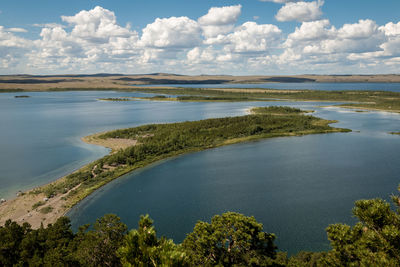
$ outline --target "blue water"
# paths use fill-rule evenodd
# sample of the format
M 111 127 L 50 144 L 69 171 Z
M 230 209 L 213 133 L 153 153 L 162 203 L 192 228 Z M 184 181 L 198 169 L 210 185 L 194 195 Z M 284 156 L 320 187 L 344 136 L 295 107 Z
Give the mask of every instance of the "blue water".
M 264 104 L 259 102 L 255 103 L 190 103 L 145 101 L 123 102 L 98 101 L 99 98 L 133 96 L 145 96 L 144 94 L 134 93 L 103 91 L 96 92 L 90 91 L 82 91 L 78 92 L 39 92 L 25 93 L 31 98 L 14 98 L 17 93 L 6 93 L 0 94 L 0 198 L 12 198 L 18 190 L 25 190 L 48 183 L 73 171 L 89 162 L 106 155 L 109 151 L 102 147 L 86 144 L 81 141 L 81 137 L 94 133 L 113 129 L 130 127 L 150 123 L 160 123 L 239 115 L 244 113 L 248 107 Z
M 101 97 L 141 96 L 143 94 L 115 92 L 53 92 L 49 93 L 28 93 L 32 98 L 16 99 L 14 94 L 0 94 L 0 198 L 14 196 L 15 192 L 52 181 L 107 153 L 106 149 L 81 142 L 80 137 L 96 132 L 139 125 L 148 123 L 196 120 L 205 118 L 241 115 L 251 106 L 274 105 L 293 105 L 303 108 L 316 110 L 315 116 L 339 120 L 338 127 L 352 128 L 355 132 L 272 139 L 217 148 L 170 159 L 127 175 L 105 186 L 75 207 L 70 214 L 74 227 L 90 222 L 107 213 L 117 213 L 130 228 L 136 227 L 139 215 L 149 213 L 155 222 L 158 233 L 180 242 L 193 227 L 197 220 L 209 221 L 212 216 L 229 210 L 251 215 L 264 224 L 264 230 L 278 234 L 277 243 L 280 249 L 293 253 L 299 250 L 324 250 L 329 246 L 324 230 L 329 224 L 339 222 L 354 223 L 351 212 L 355 199 L 381 197 L 388 199 L 389 194 L 395 193 L 400 180 L 400 136 L 386 134 L 390 131 L 400 131 L 400 115 L 382 112 L 359 113 L 337 108 L 318 108 L 321 103 L 287 102 L 221 103 L 160 102 L 148 101 L 116 102 L 97 101 Z
M 380 197 L 386 199 L 395 191 L 400 182 L 400 138 L 386 133 L 400 130 L 400 115 L 380 112 L 357 113 L 352 111 L 335 108 L 321 109 L 315 107 L 317 116 L 341 121 L 336 126 L 352 128 L 355 132 L 304 136 L 300 137 L 278 138 L 229 146 L 187 155 L 168 160 L 146 169 L 131 173 L 116 181 L 107 185 L 75 207 L 69 214 L 75 227 L 90 222 L 107 213 L 116 213 L 132 228 L 136 227 L 140 214 L 149 214 L 154 220 L 159 233 L 180 242 L 184 239 L 186 234 L 192 231 L 194 224 L 199 220 L 209 221 L 213 215 L 233 210 L 254 217 L 264 225 L 265 230 L 276 234 L 279 248 L 292 254 L 301 250 L 319 251 L 329 249 L 325 228 L 332 223 L 342 223 L 353 224 L 355 220 L 350 213 L 357 199 Z
M 288 89 L 311 90 L 329 90 L 334 91 L 357 90 L 380 91 L 385 91 L 400 92 L 400 83 L 263 83 L 259 84 L 185 84 L 181 84 L 145 85 L 145 87 L 170 87 L 193 88 L 253 88 L 276 89 Z M 141 84 L 140 87 L 144 87 Z

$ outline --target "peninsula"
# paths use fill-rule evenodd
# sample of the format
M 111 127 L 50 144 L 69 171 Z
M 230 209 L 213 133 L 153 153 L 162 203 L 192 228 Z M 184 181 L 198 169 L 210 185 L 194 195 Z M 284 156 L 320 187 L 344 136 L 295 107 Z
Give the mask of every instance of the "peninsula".
M 303 114 L 303 110 L 287 107 L 267 107 L 253 109 L 250 115 L 166 124 L 153 124 L 101 133 L 82 138 L 84 141 L 93 144 L 105 146 L 111 149 L 110 154 L 85 166 L 73 173 L 48 184 L 20 194 L 17 198 L 5 202 L 0 205 L 0 225 L 4 224 L 6 220 L 10 219 L 19 223 L 28 222 L 35 228 L 55 222 L 58 218 L 66 214 L 70 208 L 102 186 L 127 173 L 163 159 L 184 154 L 236 143 L 276 137 L 338 132 L 347 132 L 351 130 L 332 127 L 328 125 L 335 122 Z

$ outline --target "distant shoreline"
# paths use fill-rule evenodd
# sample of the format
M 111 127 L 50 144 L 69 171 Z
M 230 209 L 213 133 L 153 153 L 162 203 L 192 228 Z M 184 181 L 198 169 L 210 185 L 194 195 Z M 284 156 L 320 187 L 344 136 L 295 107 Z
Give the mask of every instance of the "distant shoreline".
M 143 86 L 152 85 L 179 84 L 183 86 L 186 84 L 243 84 L 276 83 L 280 82 L 289 83 L 385 83 L 400 83 L 400 74 L 372 75 L 257 75 L 241 76 L 219 75 L 200 75 L 194 76 L 157 73 L 159 74 L 128 75 L 114 74 L 78 75 L 50 75 L 46 76 L 22 75 L 0 75 L 0 92 L 16 91 L 14 92 L 31 91 L 66 90 L 103 90 L 128 89 L 133 85 Z

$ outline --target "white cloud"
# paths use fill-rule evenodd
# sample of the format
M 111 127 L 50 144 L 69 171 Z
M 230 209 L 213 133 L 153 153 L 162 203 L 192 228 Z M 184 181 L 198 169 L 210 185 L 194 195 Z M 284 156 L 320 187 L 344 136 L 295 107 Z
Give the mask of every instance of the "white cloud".
M 296 27 L 295 32 L 289 34 L 288 38 L 286 42 L 286 46 L 292 46 L 293 42 L 305 41 L 309 41 L 325 39 L 330 39 L 336 35 L 336 29 L 332 26 L 331 28 L 329 20 L 318 20 L 320 21 L 303 22 L 300 27 Z
M 214 7 L 210 8 L 207 14 L 199 18 L 198 21 L 203 31 L 204 36 L 207 38 L 211 38 L 216 37 L 220 35 L 228 33 L 233 30 L 234 26 L 238 19 L 241 13 L 241 5 L 236 5 L 234 6 L 218 7 Z
M 212 63 L 215 59 L 215 51 L 210 47 L 208 47 L 204 49 L 198 48 L 200 47 L 196 47 L 188 51 L 188 52 L 186 56 L 188 61 L 188 63 L 192 64 L 207 63 Z
M 247 22 L 235 29 L 233 33 L 228 35 L 227 38 L 230 43 L 226 47 L 230 50 L 234 52 L 258 52 L 265 51 L 279 40 L 281 34 L 281 30 L 277 26 L 269 24 L 264 24 L 260 25 L 254 22 Z
M 21 59 L 23 59 L 25 54 L 28 52 L 32 45 L 32 43 L 25 39 L 16 36 L 10 31 L 2 26 L 0 26 L 0 70 L 6 70 L 8 71 L 15 68 L 21 63 Z
M 384 51 L 383 46 L 387 40 L 385 34 L 375 22 L 371 20 L 361 20 L 356 23 L 344 25 L 338 29 L 331 25 L 328 20 L 321 20 L 319 21 L 305 22 L 292 33 L 288 37 L 284 44 L 285 50 L 276 61 L 280 64 L 291 65 L 295 63 L 310 67 L 317 66 L 321 67 L 320 72 L 324 68 L 340 68 L 341 71 L 345 71 L 356 64 L 364 66 L 370 66 L 375 59 L 383 55 Z
M 391 22 L 384 25 L 386 26 L 381 26 L 379 29 L 384 32 L 386 36 L 389 40 L 381 46 L 384 51 L 384 56 L 389 57 L 396 56 L 396 57 L 400 56 L 400 21 L 396 24 Z
M 400 22 L 399 22 L 396 24 L 392 22 L 390 22 L 385 25 L 386 26 L 381 26 L 380 29 L 384 31 L 387 36 L 400 36 Z
M 90 42 L 101 43 L 108 42 L 109 38 L 114 37 L 127 37 L 131 35 L 129 28 L 125 28 L 120 26 L 116 24 L 116 18 L 114 12 L 108 10 L 98 6 L 93 9 L 88 11 L 83 10 L 74 16 L 61 16 L 62 20 L 69 23 L 73 28 L 71 34 L 72 36 L 84 39 Z
M 115 13 L 101 7 L 95 7 L 94 9 L 86 11 L 84 10 L 73 16 L 62 16 L 62 20 L 68 23 L 72 30 L 67 32 L 68 27 L 54 23 L 46 24 L 40 34 L 41 39 L 34 41 L 36 48 L 29 55 L 31 66 L 39 70 L 51 68 L 51 67 L 68 70 L 73 69 L 82 69 L 83 73 L 87 68 L 101 68 L 112 62 L 116 64 L 125 64 L 135 56 L 138 50 L 137 43 L 139 38 L 137 32 L 129 30 L 129 27 L 122 27 L 117 24 Z
M 26 29 L 22 28 L 7 28 L 6 31 L 20 33 L 26 33 L 27 31 Z
M 157 18 L 154 23 L 149 24 L 143 29 L 143 33 L 140 41 L 143 46 L 146 46 L 160 48 L 189 48 L 197 46 L 201 41 L 201 31 L 199 26 L 197 22 L 186 17 L 172 17 L 163 19 Z
M 36 23 L 31 25 L 34 27 L 45 28 L 53 28 L 57 27 L 66 28 L 66 26 L 61 24 L 55 23 Z
M 278 12 L 276 16 L 275 16 L 278 21 L 298 21 L 300 22 L 311 21 L 319 19 L 322 15 L 321 6 L 325 3 L 319 0 L 318 1 L 308 2 L 289 2 L 284 5 Z
M 347 39 L 362 39 L 367 38 L 377 33 L 378 31 L 378 27 L 374 21 L 370 20 L 361 20 L 357 23 L 351 24 L 345 24 L 338 32 L 340 38 Z
M 201 25 L 224 25 L 237 23 L 236 22 L 241 13 L 241 5 L 234 5 L 236 6 L 214 7 L 210 8 L 207 14 L 199 18 L 198 21 Z
M 9 28 L 0 26 L 0 73 L 78 73 L 111 72 L 133 73 L 144 72 L 184 72 L 193 74 L 204 73 L 249 74 L 261 73 L 280 74 L 312 72 L 318 73 L 373 72 L 397 72 L 400 64 L 400 22 L 390 22 L 384 25 L 377 25 L 374 21 L 366 19 L 336 27 L 330 24 L 328 19 L 304 21 L 286 36 L 276 25 L 262 24 L 250 21 L 238 26 L 236 24 L 241 13 L 241 5 L 210 8 L 207 14 L 196 20 L 186 17 L 157 18 L 145 27 L 140 35 L 128 26 L 122 26 L 117 23 L 117 18 L 113 11 L 98 7 L 69 16 L 63 16 L 60 23 L 34 24 L 41 29 L 40 35 L 35 41 L 19 37 L 16 33 L 25 32 L 22 28 Z M 310 4 L 319 2 L 271 0 L 285 5 L 306 3 Z M 309 15 L 300 15 L 297 11 L 297 20 L 304 20 Z
M 11 49 L 14 48 L 24 48 L 28 46 L 29 46 L 29 41 L 23 38 L 18 37 L 16 36 L 7 29 L 6 29 L 2 26 L 0 26 L 0 48 L 5 48 L 7 47 Z

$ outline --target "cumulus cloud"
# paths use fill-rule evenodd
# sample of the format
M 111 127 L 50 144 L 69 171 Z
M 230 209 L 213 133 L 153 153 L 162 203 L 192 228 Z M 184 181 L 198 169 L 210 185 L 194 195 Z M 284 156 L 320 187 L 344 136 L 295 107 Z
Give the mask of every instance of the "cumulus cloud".
M 292 64 L 295 62 L 300 62 L 305 65 L 315 65 L 329 67 L 337 67 L 341 65 L 346 66 L 350 66 L 357 63 L 364 64 L 372 59 L 382 55 L 384 52 L 384 45 L 387 39 L 384 33 L 374 21 L 370 20 L 360 20 L 356 23 L 343 25 L 341 28 L 337 29 L 327 20 L 318 20 L 320 21 L 303 22 L 301 26 L 296 28 L 294 32 L 290 34 L 284 44 L 285 50 L 276 61 L 280 64 Z
M 188 48 L 196 46 L 201 42 L 201 31 L 199 26 L 197 22 L 186 17 L 172 17 L 163 19 L 157 18 L 154 23 L 149 24 L 143 29 L 143 33 L 140 41 L 143 46 L 146 46 L 158 48 L 169 48 L 173 47 L 178 48 Z
M 399 57 L 400 55 L 400 21 L 396 24 L 392 22 L 390 22 L 385 25 L 380 27 L 379 29 L 384 32 L 385 35 L 388 39 L 386 43 L 382 44 L 382 46 L 381 46 L 384 51 L 383 56 L 388 57 L 392 57 L 394 56 Z M 398 60 L 393 61 L 398 63 Z
M 67 69 L 76 68 L 83 69 L 91 67 L 96 68 L 101 68 L 102 64 L 107 64 L 110 62 L 123 63 L 132 59 L 131 57 L 136 54 L 137 44 L 139 38 L 137 32 L 129 30 L 129 27 L 123 27 L 117 24 L 116 15 L 111 11 L 98 6 L 89 11 L 84 10 L 73 16 L 61 16 L 62 20 L 68 23 L 69 27 L 55 23 L 45 24 L 41 31 L 40 35 L 41 39 L 34 41 L 36 48 L 29 55 L 31 66 L 39 69 L 54 66 Z
M 330 23 L 328 19 L 311 20 L 311 15 L 293 11 L 291 16 L 299 21 L 305 20 L 286 37 L 276 25 L 256 23 L 252 20 L 236 26 L 241 12 L 241 5 L 210 8 L 206 14 L 196 20 L 186 17 L 158 18 L 144 28 L 140 34 L 127 26 L 119 26 L 115 13 L 102 7 L 81 11 L 74 15 L 61 17 L 61 23 L 34 24 L 41 29 L 39 37 L 35 40 L 22 39 L 17 33 L 26 32 L 21 28 L 9 28 L 0 26 L 0 69 L 2 73 L 57 73 L 110 72 L 175 72 L 178 68 L 194 74 L 203 72 L 238 74 L 267 72 L 271 73 L 328 72 L 350 72 L 355 69 L 362 73 L 362 68 L 397 71 L 400 64 L 400 22 L 390 22 L 384 25 L 378 25 L 374 21 L 366 19 L 336 27 Z M 323 2 L 272 0 L 286 5 L 282 8 L 292 5 L 312 4 L 321 6 Z
M 212 47 L 208 47 L 204 49 L 198 48 L 200 47 L 196 47 L 188 51 L 188 52 L 186 56 L 189 63 L 193 64 L 206 63 L 210 63 L 214 61 L 216 56 L 216 54 Z
M 289 2 L 284 5 L 278 12 L 276 16 L 275 16 L 277 20 L 282 22 L 287 21 L 297 21 L 301 22 L 317 20 L 322 16 L 322 12 L 320 8 L 321 8 L 324 2 L 320 0 L 317 1 L 309 2 Z
M 325 39 L 329 39 L 335 35 L 336 35 L 336 31 L 335 27 L 331 26 L 329 20 L 320 20 L 318 21 L 306 22 L 302 23 L 300 27 L 296 27 L 295 31 L 289 35 L 287 41 L 287 45 L 291 46 L 293 42 L 291 41 L 309 41 Z
M 103 8 L 97 5 L 94 9 L 88 11 L 84 10 L 73 16 L 61 16 L 62 20 L 70 24 L 73 28 L 71 35 L 75 37 L 81 38 L 91 42 L 106 42 L 112 37 L 127 37 L 131 35 L 130 29 L 117 25 L 116 18 L 114 12 Z
M 198 21 L 203 31 L 204 36 L 207 38 L 211 38 L 216 37 L 220 35 L 228 33 L 233 30 L 234 26 L 238 19 L 241 13 L 241 5 L 236 5 L 234 6 L 218 7 L 214 7 L 210 8 L 207 14 L 199 18 Z
M 394 36 L 399 36 L 400 34 L 400 22 L 399 22 L 396 24 L 392 22 L 390 22 L 385 25 L 380 27 L 380 29 L 384 31 L 386 35 L 391 37 Z
M 228 35 L 227 38 L 229 40 L 229 44 L 226 46 L 230 51 L 242 53 L 249 52 L 258 52 L 265 51 L 271 46 L 276 43 L 277 40 L 279 40 L 281 34 L 281 30 L 277 26 L 269 24 L 264 24 L 260 25 L 254 22 L 247 22 L 235 29 L 233 33 Z
M 10 69 L 17 66 L 20 62 L 21 58 L 28 52 L 32 45 L 29 41 L 23 38 L 18 37 L 12 33 L 13 32 L 9 30 L 0 25 L 0 69 Z

